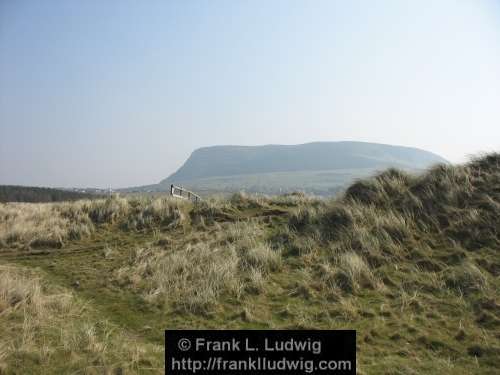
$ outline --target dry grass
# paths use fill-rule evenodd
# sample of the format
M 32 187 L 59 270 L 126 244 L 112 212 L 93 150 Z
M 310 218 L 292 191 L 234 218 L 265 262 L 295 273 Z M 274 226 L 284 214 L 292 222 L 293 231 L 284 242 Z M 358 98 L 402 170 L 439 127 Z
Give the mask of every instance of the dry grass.
M 158 228 L 174 228 L 185 224 L 187 220 L 187 211 L 193 206 L 191 202 L 168 197 L 163 198 L 149 199 L 137 199 L 129 201 L 129 212 L 124 221 L 123 227 L 129 230 L 136 230 Z
M 93 224 L 87 216 L 81 215 L 69 214 L 67 206 L 72 203 L 64 204 L 49 204 L 9 203 L 7 204 L 0 204 L 0 243 L 4 247 L 11 246 L 52 247 L 59 248 L 63 246 L 65 240 L 78 238 L 82 236 L 90 234 L 93 230 Z
M 369 179 L 359 181 L 349 187 L 343 197 L 333 201 L 310 206 L 304 205 L 291 212 L 288 226 L 293 233 L 288 237 L 303 236 L 315 239 L 319 246 L 329 248 L 328 260 L 338 266 L 342 280 L 343 289 L 354 291 L 358 288 L 359 275 L 363 275 L 364 284 L 374 286 L 369 273 L 391 262 L 418 261 L 426 267 L 436 270 L 442 269 L 438 262 L 427 259 L 433 252 L 431 239 L 438 237 L 440 242 L 456 249 L 457 256 L 463 253 L 463 249 L 475 251 L 485 247 L 494 248 L 500 246 L 500 223 L 497 219 L 500 212 L 500 177 L 496 168 L 500 163 L 500 155 L 494 154 L 472 161 L 464 166 L 439 165 L 420 176 L 413 176 L 397 170 L 391 169 Z M 482 290 L 486 287 L 488 276 L 479 266 L 468 261 L 448 271 L 446 285 L 463 293 Z M 426 248 L 427 254 L 414 250 L 416 246 Z M 422 243 L 422 237 L 428 242 Z
M 146 300 L 151 301 L 163 300 L 187 311 L 198 312 L 205 312 L 216 303 L 220 295 L 224 292 L 229 292 L 237 296 L 240 291 L 240 285 L 237 274 L 238 259 L 234 248 L 228 247 L 211 249 L 208 245 L 201 243 L 194 246 L 189 245 L 183 250 L 167 254 L 159 252 L 154 248 L 136 250 L 136 257 L 133 261 L 132 267 L 126 271 L 136 276 L 138 281 L 143 283 L 146 291 Z
M 150 302 L 160 302 L 173 305 L 182 310 L 198 313 L 204 313 L 210 310 L 225 296 L 239 298 L 244 290 L 262 291 L 266 273 L 278 270 L 281 265 L 281 251 L 273 249 L 262 240 L 263 230 L 256 221 L 231 223 L 220 229 L 208 241 L 196 236 L 186 244 L 172 244 L 171 250 L 167 252 L 158 247 L 138 248 L 129 265 L 117 271 L 116 278 L 122 283 L 128 283 L 134 288 L 143 289 L 145 299 Z
M 133 344 L 130 339 L 117 332 L 111 325 L 103 321 L 93 321 L 87 307 L 75 298 L 73 294 L 64 290 L 49 290 L 43 280 L 37 274 L 16 267 L 0 266 L 0 371 L 9 373 L 15 369 L 25 373 L 35 361 L 37 371 L 46 368 L 53 372 L 68 373 L 76 370 L 84 372 L 89 366 L 105 371 L 121 371 L 125 370 L 136 373 L 139 369 L 135 347 L 142 344 L 137 343 Z M 142 348 L 143 352 L 153 353 L 156 349 L 149 345 Z M 151 355 L 141 356 L 150 360 Z M 160 368 L 160 363 L 155 364 Z M 65 359 L 62 363 L 61 358 Z
M 243 269 L 258 269 L 262 272 L 266 272 L 275 271 L 279 269 L 281 265 L 281 255 L 280 251 L 274 250 L 266 243 L 257 243 L 256 245 L 248 249 L 243 249 L 240 253 L 240 264 Z
M 500 318 L 498 297 L 500 268 L 497 253 L 500 243 L 500 155 L 492 154 L 461 166 L 438 166 L 419 176 L 391 170 L 355 183 L 338 199 L 327 201 L 296 194 L 279 197 L 253 196 L 238 194 L 227 200 L 216 198 L 197 204 L 167 199 L 124 199 L 117 197 L 94 202 L 84 201 L 68 204 L 0 206 L 0 239 L 10 247 L 45 241 L 64 242 L 94 232 L 109 234 L 112 230 L 143 231 L 139 233 L 115 233 L 118 242 L 105 250 L 97 263 L 114 263 L 110 290 L 132 300 L 132 305 L 149 302 L 140 313 L 154 317 L 165 317 L 184 327 L 190 325 L 253 328 L 257 327 L 346 328 L 346 323 L 362 332 L 359 340 L 362 367 L 371 373 L 382 373 L 393 364 L 400 373 L 432 373 L 435 369 L 465 374 L 498 368 Z M 115 340 L 116 332 L 108 325 L 84 324 L 73 318 L 82 307 L 69 293 L 47 293 L 39 279 L 31 275 L 19 281 L 12 275 L 0 279 L 0 316 L 18 316 L 17 326 L 7 325 L 23 333 L 17 339 L 0 324 L 0 330 L 9 340 L 0 340 L 0 361 L 9 364 L 22 346 L 49 361 L 60 350 L 84 353 L 75 363 L 94 362 L 106 368 L 112 355 L 127 353 Z M 144 346 L 125 356 L 125 368 L 138 368 Z M 120 248 L 121 239 L 133 246 L 138 238 L 143 238 L 129 259 L 129 247 Z M 66 317 L 67 322 L 45 320 L 51 311 L 64 311 L 55 316 Z M 54 334 L 42 328 L 60 324 L 65 333 Z M 449 358 L 446 367 L 438 358 Z M 53 310 L 46 296 L 52 296 Z
M 377 285 L 377 281 L 369 267 L 361 256 L 351 251 L 341 255 L 338 261 L 338 270 L 336 276 L 335 274 L 336 281 L 340 289 L 352 293 L 364 288 L 372 288 Z
M 334 300 L 339 300 L 342 294 L 349 295 L 354 295 L 365 289 L 381 289 L 384 287 L 382 282 L 375 276 L 370 268 L 362 257 L 352 251 L 340 255 L 339 257 L 335 258 L 334 263 L 325 262 L 315 266 L 315 270 L 309 273 L 316 276 L 310 276 L 312 283 L 319 281 L 321 288 L 327 297 Z
M 270 199 L 268 196 L 259 194 L 250 194 L 243 192 L 239 192 L 232 195 L 229 200 L 232 205 L 239 208 L 260 208 L 269 206 Z
M 264 291 L 265 287 L 265 277 L 260 269 L 256 268 L 251 268 L 248 274 L 248 279 L 246 284 L 245 287 L 248 292 L 258 294 Z
M 192 224 L 201 228 L 205 228 L 216 223 L 235 220 L 233 219 L 234 208 L 230 201 L 221 197 L 216 196 L 204 200 L 195 205 L 190 212 L 190 217 Z
M 73 202 L 35 204 L 27 203 L 14 203 L 0 204 L 0 247 L 27 247 L 61 248 L 65 241 L 77 239 L 88 236 L 95 230 L 95 226 L 119 223 L 122 229 L 129 230 L 153 229 L 159 227 L 175 227 L 186 222 L 187 213 L 192 206 L 190 202 L 168 198 L 127 199 L 116 196 L 106 199 L 77 201 Z
M 302 192 L 295 192 L 278 196 L 274 196 L 270 198 L 270 203 L 280 206 L 297 207 L 304 206 L 315 206 L 320 205 L 323 201 L 322 199 L 306 194 Z
M 454 267 L 448 271 L 445 277 L 445 282 L 448 287 L 458 293 L 467 295 L 476 292 L 485 292 L 488 288 L 488 279 L 484 271 L 483 271 L 476 265 L 469 261 L 467 261 L 458 267 Z
M 129 211 L 129 203 L 127 199 L 117 196 L 112 196 L 114 197 L 103 200 L 94 200 L 87 203 L 86 205 L 82 206 L 83 212 L 86 212 L 93 222 L 100 224 L 101 223 L 114 223 L 119 219 L 127 215 Z

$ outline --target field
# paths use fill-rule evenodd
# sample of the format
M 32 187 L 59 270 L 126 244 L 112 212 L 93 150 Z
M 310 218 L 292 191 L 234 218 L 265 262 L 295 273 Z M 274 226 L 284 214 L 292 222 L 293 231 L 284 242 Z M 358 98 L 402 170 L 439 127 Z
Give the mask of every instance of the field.
M 325 197 L 332 197 L 346 188 L 353 181 L 359 178 L 365 178 L 378 172 L 381 168 L 357 168 L 355 169 L 344 169 L 303 171 L 275 172 L 199 178 L 194 180 L 179 181 L 175 181 L 175 184 L 179 184 L 203 194 L 216 194 L 221 193 L 228 195 L 242 190 L 251 193 L 262 193 L 270 195 L 277 195 L 300 191 L 313 195 Z M 156 189 L 169 190 L 170 184 L 165 185 L 156 185 Z
M 283 172 L 266 173 L 217 177 L 201 178 L 194 181 L 180 182 L 188 187 L 203 192 L 220 192 L 233 193 L 242 190 L 252 193 L 259 192 L 269 194 L 279 194 L 297 191 L 303 191 L 309 194 L 313 194 L 323 196 L 332 196 L 346 186 L 349 181 L 353 181 L 355 178 L 367 176 L 375 172 L 371 169 L 361 169 L 359 170 L 337 170 L 315 171 Z
M 496 374 L 500 365 L 500 154 L 489 154 L 460 166 L 440 165 L 418 176 L 392 169 L 353 184 L 335 200 L 316 199 L 300 193 L 269 197 L 236 194 L 229 198 L 211 198 L 197 205 L 164 197 L 114 197 L 100 200 L 36 204 L 16 203 L 0 204 L 0 374 L 163 374 L 163 330 L 170 328 L 357 329 L 358 374 Z

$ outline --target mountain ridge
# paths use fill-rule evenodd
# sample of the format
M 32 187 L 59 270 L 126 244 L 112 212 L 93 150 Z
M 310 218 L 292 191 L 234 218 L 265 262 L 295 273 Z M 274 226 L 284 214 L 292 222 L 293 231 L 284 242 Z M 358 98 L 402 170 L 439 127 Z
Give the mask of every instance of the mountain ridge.
M 314 142 L 295 145 L 278 145 L 274 144 L 258 146 L 248 146 L 226 145 L 204 147 L 196 149 L 178 170 L 159 183 L 163 184 L 178 181 L 183 181 L 197 178 L 258 173 L 339 169 L 385 167 L 387 163 L 397 167 L 425 168 L 434 162 L 449 163 L 439 155 L 417 148 L 365 142 L 345 141 L 338 142 Z M 219 170 L 214 172 L 215 167 Z
M 447 160 L 434 153 L 413 147 L 354 141 L 339 141 L 335 142 L 315 142 L 293 145 L 270 144 L 257 146 L 223 145 L 202 147 L 194 150 L 181 167 L 158 184 L 157 189 L 164 190 L 171 184 L 183 184 L 191 188 L 205 190 L 218 190 L 221 180 L 226 180 L 230 176 L 238 176 L 230 187 L 225 186 L 220 190 L 229 190 L 248 189 L 259 192 L 265 184 L 267 174 L 275 173 L 296 174 L 305 176 L 296 179 L 292 186 L 285 185 L 279 188 L 280 191 L 301 188 L 301 180 L 307 180 L 315 172 L 350 170 L 352 176 L 341 183 L 350 182 L 355 178 L 368 176 L 368 172 L 393 167 L 409 170 L 422 170 L 434 164 L 443 163 L 448 164 Z M 252 185 L 247 181 L 242 181 L 247 176 L 252 176 Z M 271 193 L 279 191 L 272 189 Z M 260 174 L 263 178 L 259 179 Z

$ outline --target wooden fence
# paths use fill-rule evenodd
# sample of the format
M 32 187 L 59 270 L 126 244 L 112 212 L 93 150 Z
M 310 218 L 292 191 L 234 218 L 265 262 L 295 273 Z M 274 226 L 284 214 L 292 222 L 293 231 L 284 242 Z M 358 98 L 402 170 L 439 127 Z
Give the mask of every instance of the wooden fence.
M 192 201 L 196 203 L 200 202 L 202 200 L 200 196 L 188 190 L 178 186 L 176 186 L 172 184 L 170 192 L 171 196 L 178 198 L 191 200 Z

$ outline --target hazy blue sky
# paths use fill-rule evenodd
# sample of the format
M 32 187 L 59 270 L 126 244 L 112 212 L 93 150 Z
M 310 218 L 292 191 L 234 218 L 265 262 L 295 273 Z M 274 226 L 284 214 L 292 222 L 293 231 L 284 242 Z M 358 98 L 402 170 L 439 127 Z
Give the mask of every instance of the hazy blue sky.
M 220 144 L 293 144 L 314 141 L 358 140 L 419 147 L 439 154 L 453 161 L 463 161 L 468 154 L 500 149 L 500 0 L 360 1 L 186 1 L 75 1 L 0 1 L 0 184 L 117 187 L 154 183 L 172 173 L 196 147 Z

